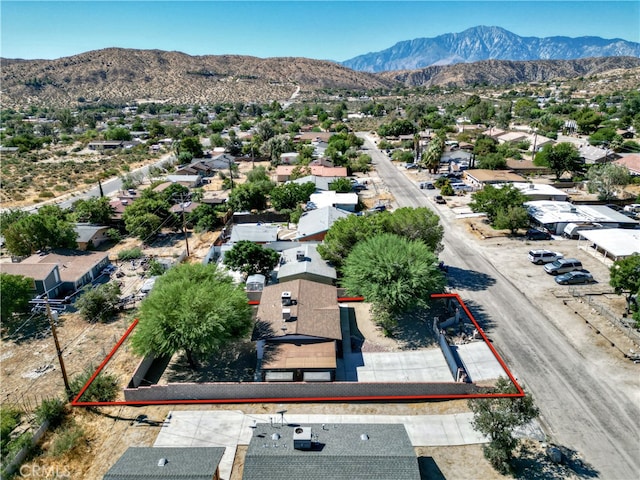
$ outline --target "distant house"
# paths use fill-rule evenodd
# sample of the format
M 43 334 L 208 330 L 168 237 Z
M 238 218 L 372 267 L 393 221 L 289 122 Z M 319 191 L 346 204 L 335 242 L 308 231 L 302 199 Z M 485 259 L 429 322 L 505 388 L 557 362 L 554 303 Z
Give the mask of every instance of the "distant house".
M 331 190 L 315 193 L 310 196 L 310 201 L 319 209 L 326 207 L 333 207 L 350 212 L 355 212 L 359 199 L 357 193 L 340 193 Z
M 95 141 L 88 144 L 88 148 L 91 150 L 97 151 L 112 150 L 124 147 L 124 141 Z
M 231 231 L 230 242 L 232 243 L 236 243 L 243 240 L 251 241 L 255 243 L 262 244 L 270 242 L 274 242 L 278 240 L 278 233 L 280 229 L 278 225 L 257 223 L 247 223 L 245 224 L 234 224 Z
M 333 381 L 337 366 L 337 356 L 342 350 L 342 336 L 340 311 L 337 301 L 337 291 L 335 287 L 306 280 L 294 280 L 265 287 L 262 293 L 252 339 L 257 342 L 257 354 L 260 361 L 263 381 Z
M 523 193 L 529 201 L 537 200 L 566 201 L 569 199 L 569 195 L 564 191 L 547 184 L 525 183 L 513 183 L 512 185 Z
M 90 252 L 75 250 L 59 249 L 45 254 L 34 254 L 19 263 L 2 264 L 1 271 L 7 273 L 27 276 L 34 279 L 34 290 L 38 293 L 46 293 L 52 298 L 56 298 L 68 292 L 73 292 L 92 282 L 100 276 L 103 269 L 110 263 L 107 254 L 103 252 Z
M 508 133 L 504 130 L 496 127 L 492 127 L 482 132 L 483 135 L 493 138 L 497 140 L 498 137 L 506 133 Z
M 187 214 L 192 213 L 197 207 L 201 205 L 201 203 L 188 201 L 188 202 L 179 203 L 171 206 L 169 210 L 171 213 L 180 214 L 184 213 Z
M 330 167 L 322 165 L 310 165 L 304 168 L 309 170 L 309 174 L 324 177 L 347 177 L 347 167 Z M 289 180 L 291 175 L 295 168 L 299 168 L 300 167 L 289 165 L 280 165 L 276 167 L 275 178 L 276 182 L 285 182 Z
M 581 145 L 578 149 L 579 154 L 584 163 L 590 165 L 590 164 L 603 163 L 615 160 L 619 158 L 619 155 L 612 151 L 608 149 L 604 149 L 597 147 L 589 145 Z
M 475 187 L 481 188 L 488 184 L 508 183 L 513 182 L 525 183 L 527 179 L 508 170 L 469 169 L 464 172 L 464 178 Z
M 282 425 L 260 423 L 254 428 L 244 461 L 243 480 L 283 480 L 287 479 L 324 480 L 351 480 L 355 479 L 380 480 L 418 480 L 422 478 L 416 453 L 404 425 L 383 423 L 370 424 L 362 423 L 355 424 L 335 423 L 328 425 L 322 424 Z
M 636 176 L 640 176 L 640 154 L 631 154 L 622 156 L 620 159 L 614 161 L 613 163 L 624 167 L 628 170 L 630 175 Z
M 196 174 L 194 175 L 167 175 L 165 178 L 166 181 L 179 184 L 184 186 L 188 188 L 195 188 L 201 185 L 202 179 L 200 175 Z
M 76 240 L 78 245 L 78 250 L 85 250 L 94 248 L 105 242 L 111 240 L 107 233 L 110 228 L 109 226 L 103 226 L 79 223 L 74 225 L 74 229 L 77 234 Z
M 287 153 L 282 153 L 280 156 L 280 163 L 283 165 L 294 165 L 299 163 L 299 153 L 295 152 L 285 152 Z
M 516 143 L 528 140 L 527 134 L 522 132 L 506 132 L 496 138 L 499 144 L 509 143 Z
M 219 464 L 225 451 L 225 447 L 129 447 L 125 452 L 107 472 L 103 477 L 103 480 L 134 480 L 138 479 L 171 480 L 220 480 Z
M 0 273 L 15 275 L 20 275 L 33 280 L 32 291 L 32 296 L 47 294 L 51 298 L 57 298 L 60 294 L 61 279 L 58 264 L 52 263 L 35 264 L 13 263 L 0 263 Z
M 330 227 L 339 219 L 349 216 L 352 213 L 332 206 L 327 206 L 305 212 L 301 216 L 298 223 L 296 240 L 301 241 L 322 241 Z
M 335 268 L 331 266 L 323 259 L 317 251 L 317 244 L 307 244 L 301 247 L 288 249 L 281 252 L 281 259 L 278 268 L 277 275 L 278 281 L 282 283 L 298 279 L 302 279 L 331 285 L 335 283 L 337 277 Z
M 302 177 L 292 181 L 294 183 L 301 185 L 307 183 L 312 183 L 316 186 L 316 190 L 321 191 L 326 191 L 330 189 L 329 185 L 339 178 L 343 177 L 322 177 L 314 175 L 307 175 L 309 176 Z

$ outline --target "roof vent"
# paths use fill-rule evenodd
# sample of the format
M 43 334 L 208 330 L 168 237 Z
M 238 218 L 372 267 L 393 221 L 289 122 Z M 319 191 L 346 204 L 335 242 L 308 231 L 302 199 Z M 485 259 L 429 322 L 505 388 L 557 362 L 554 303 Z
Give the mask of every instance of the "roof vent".
M 165 466 L 168 462 L 168 459 L 163 457 L 158 460 L 158 464 L 157 465 L 161 467 Z
M 274 433 L 271 435 L 271 439 L 274 440 L 279 440 L 280 438 L 280 434 L 276 433 Z
M 298 262 L 301 262 L 305 260 L 305 255 L 304 251 L 300 250 L 299 249 L 296 253 L 296 258 Z
M 310 427 L 295 427 L 293 434 L 293 439 L 294 449 L 303 450 L 311 450 L 311 440 L 312 436 Z
M 285 322 L 290 320 L 291 318 L 291 309 L 289 308 L 282 308 L 282 318 Z
M 360 439 L 363 441 L 367 441 L 369 440 L 369 436 L 365 433 L 364 433 L 360 435 Z
M 290 291 L 284 291 L 281 296 L 282 302 L 282 306 L 291 306 L 292 304 L 292 296 Z

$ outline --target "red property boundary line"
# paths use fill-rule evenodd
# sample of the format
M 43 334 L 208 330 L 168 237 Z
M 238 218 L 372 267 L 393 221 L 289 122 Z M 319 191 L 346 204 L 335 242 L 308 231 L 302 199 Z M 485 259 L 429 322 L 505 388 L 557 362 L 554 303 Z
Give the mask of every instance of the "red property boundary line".
M 144 401 L 84 402 L 79 400 L 87 389 L 108 363 L 138 324 L 138 319 L 134 320 L 120 339 L 101 363 L 77 395 L 71 402 L 71 406 L 79 407 L 164 405 L 199 404 L 225 404 L 258 403 L 305 402 L 333 402 L 356 401 L 397 401 L 420 400 L 443 400 L 485 398 L 520 398 L 525 396 L 524 391 L 469 310 L 458 294 L 448 293 L 444 294 L 432 294 L 430 298 L 437 299 L 451 298 L 457 300 L 478 331 L 483 340 L 505 372 L 516 389 L 518 393 L 502 394 L 489 393 L 485 394 L 422 395 L 392 396 L 356 396 L 334 397 L 307 397 L 303 398 L 293 397 L 265 398 L 217 399 L 199 399 Z M 339 297 L 338 302 L 352 302 L 363 301 L 364 297 Z M 250 301 L 249 305 L 258 305 L 260 301 Z

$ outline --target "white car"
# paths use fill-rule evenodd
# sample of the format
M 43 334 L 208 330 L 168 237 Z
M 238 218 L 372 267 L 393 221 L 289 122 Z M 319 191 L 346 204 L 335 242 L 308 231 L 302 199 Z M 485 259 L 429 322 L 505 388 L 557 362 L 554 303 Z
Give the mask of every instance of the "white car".
M 553 262 L 564 257 L 561 253 L 548 250 L 530 250 L 528 256 L 530 261 L 535 264 L 540 265 Z

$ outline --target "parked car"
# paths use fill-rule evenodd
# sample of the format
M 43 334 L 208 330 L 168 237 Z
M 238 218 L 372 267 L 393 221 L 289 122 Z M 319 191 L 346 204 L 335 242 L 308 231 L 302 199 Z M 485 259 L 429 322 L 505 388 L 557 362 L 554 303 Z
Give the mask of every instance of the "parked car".
M 420 189 L 427 189 L 431 190 L 435 189 L 433 182 L 420 182 L 419 185 Z
M 579 270 L 575 271 L 569 272 L 556 276 L 555 280 L 558 284 L 565 285 L 590 284 L 595 281 L 591 273 L 586 270 Z
M 434 198 L 436 203 L 439 204 L 446 204 L 446 201 L 442 195 L 436 195 Z
M 406 165 L 405 163 L 405 168 L 408 169 L 414 169 L 418 168 L 418 165 L 414 163 L 407 163 Z
M 548 240 L 552 239 L 552 235 L 547 231 L 542 230 L 538 229 L 528 229 L 524 237 L 528 240 Z
M 540 265 L 553 262 L 559 259 L 565 257 L 561 253 L 548 250 L 530 250 L 528 256 L 530 261 L 535 264 Z
M 574 258 L 562 258 L 554 261 L 554 262 L 545 264 L 544 268 L 547 273 L 553 275 L 557 275 L 573 271 L 582 269 L 582 262 Z
M 352 190 L 356 192 L 362 191 L 363 190 L 367 190 L 367 186 L 363 184 L 357 183 L 353 183 L 352 186 Z
M 383 212 L 387 209 L 385 205 L 376 205 L 368 210 L 368 212 L 373 213 Z

